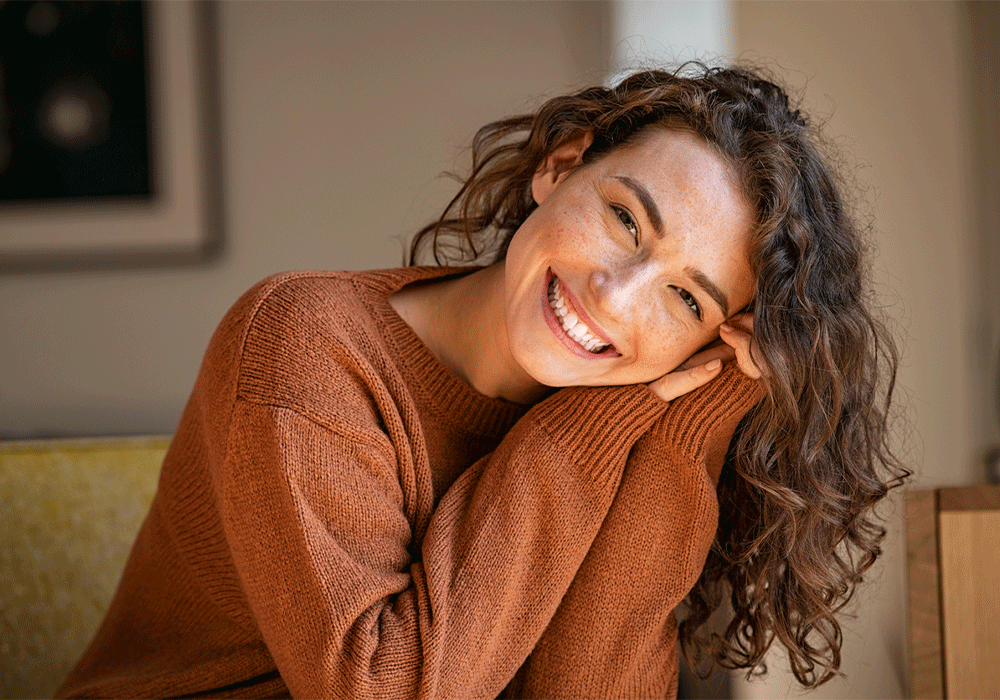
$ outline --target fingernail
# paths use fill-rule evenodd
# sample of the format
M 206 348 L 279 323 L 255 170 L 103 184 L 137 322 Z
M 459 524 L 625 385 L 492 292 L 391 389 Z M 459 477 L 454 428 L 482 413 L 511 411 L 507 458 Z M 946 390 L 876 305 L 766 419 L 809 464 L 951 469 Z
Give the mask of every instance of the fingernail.
M 729 325 L 725 323 L 720 324 L 720 329 L 726 332 L 732 332 L 734 329 Z
M 721 362 L 719 359 L 715 359 L 708 362 L 705 366 L 707 371 L 714 371 L 721 366 Z

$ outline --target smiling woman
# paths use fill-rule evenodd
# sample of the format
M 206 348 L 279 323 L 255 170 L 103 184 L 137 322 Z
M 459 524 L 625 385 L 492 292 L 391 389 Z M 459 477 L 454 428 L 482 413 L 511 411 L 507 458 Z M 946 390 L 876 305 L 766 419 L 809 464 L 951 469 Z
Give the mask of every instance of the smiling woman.
M 805 686 L 825 682 L 839 667 L 840 629 L 835 616 L 879 552 L 882 531 L 871 509 L 904 474 L 885 447 L 886 419 L 895 367 L 895 346 L 866 305 L 864 246 L 805 120 L 778 87 L 751 71 L 690 66 L 674 73 L 651 71 L 545 103 L 536 113 L 489 124 L 476 135 L 471 174 L 439 220 L 417 234 L 412 252 L 429 245 L 440 263 L 450 249 L 464 262 L 494 251 L 492 265 L 351 273 L 305 272 L 273 276 L 243 295 L 219 326 L 164 464 L 159 488 L 106 620 L 59 694 L 66 696 L 543 697 L 674 696 L 679 645 L 693 667 L 756 668 L 775 637 L 787 647 L 794 671 Z M 704 635 L 703 625 L 728 593 L 735 613 L 724 635 Z

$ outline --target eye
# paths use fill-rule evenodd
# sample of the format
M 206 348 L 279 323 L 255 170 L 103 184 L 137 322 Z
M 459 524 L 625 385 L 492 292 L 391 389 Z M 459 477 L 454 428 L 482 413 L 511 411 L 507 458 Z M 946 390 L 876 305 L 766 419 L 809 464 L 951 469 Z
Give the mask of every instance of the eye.
M 623 207 L 613 204 L 611 207 L 624 227 L 637 243 L 638 241 L 639 233 L 638 226 L 634 218 L 628 210 Z
M 694 296 L 685 289 L 674 287 L 681 299 L 694 313 L 699 320 L 702 318 L 702 315 L 700 307 Z

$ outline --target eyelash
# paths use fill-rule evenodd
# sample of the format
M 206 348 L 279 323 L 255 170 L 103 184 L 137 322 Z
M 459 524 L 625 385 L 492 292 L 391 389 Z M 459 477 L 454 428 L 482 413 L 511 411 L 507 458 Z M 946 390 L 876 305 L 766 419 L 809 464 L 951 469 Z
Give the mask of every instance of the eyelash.
M 615 213 L 620 222 L 637 243 L 639 239 L 639 232 L 638 225 L 629 211 L 619 205 L 612 204 L 611 207 Z
M 634 218 L 628 210 L 619 205 L 612 204 L 611 207 L 619 220 L 625 228 L 633 237 L 636 243 L 638 243 L 639 235 L 638 226 Z M 700 306 L 694 296 L 685 289 L 677 287 L 673 287 L 680 297 L 683 302 L 688 306 L 700 321 L 702 318 L 702 312 Z
M 702 318 L 702 314 L 700 306 L 694 296 L 686 290 L 682 288 L 674 287 L 684 303 L 693 311 L 700 321 Z

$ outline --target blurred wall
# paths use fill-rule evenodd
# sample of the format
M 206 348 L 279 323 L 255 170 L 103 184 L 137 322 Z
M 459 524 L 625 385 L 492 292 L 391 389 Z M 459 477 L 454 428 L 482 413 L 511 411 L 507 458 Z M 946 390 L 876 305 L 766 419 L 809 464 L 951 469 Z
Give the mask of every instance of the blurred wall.
M 201 355 L 217 322 L 239 294 L 263 276 L 289 268 L 359 269 L 399 265 L 408 235 L 436 215 L 455 187 L 438 174 L 466 166 L 461 149 L 484 123 L 534 106 L 537 97 L 603 79 L 608 69 L 607 4 L 587 2 L 226 2 L 217 3 L 218 19 L 226 230 L 222 257 L 209 264 L 167 269 L 0 275 L 0 438 L 172 432 L 195 377 Z
M 612 4 L 610 25 L 612 41 L 612 63 L 617 75 L 658 63 L 677 63 L 690 60 L 700 60 L 710 63 L 732 55 L 734 37 L 733 0 L 615 0 Z

